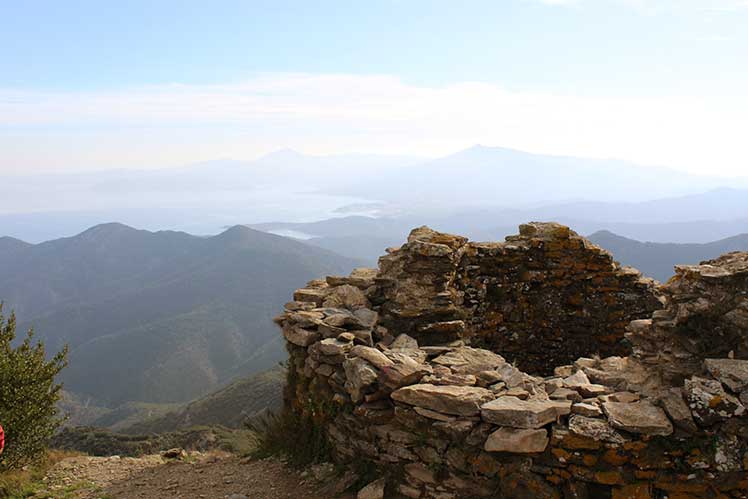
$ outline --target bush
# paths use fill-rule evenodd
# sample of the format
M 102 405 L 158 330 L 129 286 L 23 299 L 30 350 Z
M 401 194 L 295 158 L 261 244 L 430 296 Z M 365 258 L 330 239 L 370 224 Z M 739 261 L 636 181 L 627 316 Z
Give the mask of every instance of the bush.
M 2 304 L 0 304 L 0 424 L 4 427 L 6 447 L 0 458 L 0 470 L 16 469 L 36 461 L 43 457 L 48 442 L 64 420 L 59 416 L 56 406 L 61 394 L 61 385 L 55 382 L 56 375 L 66 366 L 67 348 L 57 354 L 47 362 L 44 346 L 41 342 L 33 343 L 33 331 L 29 331 L 24 341 L 14 347 L 14 341 L 16 337 L 16 320 L 13 313 L 6 321 L 2 314 Z

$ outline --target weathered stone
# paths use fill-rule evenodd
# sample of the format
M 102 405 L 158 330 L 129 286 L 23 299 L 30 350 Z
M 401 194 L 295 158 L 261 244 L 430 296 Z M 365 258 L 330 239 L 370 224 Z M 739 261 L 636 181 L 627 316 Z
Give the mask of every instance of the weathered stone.
M 301 302 L 309 302 L 319 306 L 324 302 L 327 295 L 329 291 L 324 288 L 313 289 L 309 288 L 303 288 L 295 291 L 293 297 L 294 301 Z
M 294 344 L 302 347 L 306 347 L 318 341 L 321 336 L 317 331 L 311 331 L 298 327 L 289 327 L 283 328 L 283 334 L 287 341 Z
M 573 374 L 563 379 L 563 383 L 565 387 L 569 388 L 573 388 L 577 386 L 590 384 L 590 381 L 587 376 L 582 370 L 578 370 Z
M 530 400 L 521 400 L 515 397 L 503 396 L 481 406 L 481 416 L 483 420 L 502 426 L 517 428 L 538 428 L 554 421 L 559 417 L 559 412 L 569 413 L 571 408 L 571 402 L 565 403 L 566 409 L 560 408 L 559 403 L 552 401 Z
M 684 400 L 681 388 L 671 388 L 660 393 L 657 399 L 657 404 L 663 408 L 675 426 L 690 433 L 696 432 L 697 428 L 695 424 L 690 409 Z
M 350 354 L 353 356 L 362 358 L 379 369 L 394 365 L 394 361 L 389 358 L 376 348 L 366 346 L 356 345 L 351 349 Z
M 705 359 L 723 359 L 727 358 L 748 359 L 748 295 L 746 291 L 748 279 L 748 253 L 735 252 L 695 265 L 676 266 L 676 275 L 660 288 L 667 298 L 667 308 L 652 316 L 651 320 L 631 323 L 626 336 L 633 346 L 634 356 L 672 386 L 679 386 L 683 380 L 701 372 Z
M 324 355 L 336 356 L 337 355 L 346 355 L 353 347 L 353 343 L 349 341 L 342 341 L 336 338 L 330 338 L 319 341 L 318 346 L 319 352 Z
M 417 406 L 413 408 L 416 413 L 424 417 L 438 421 L 447 422 L 451 422 L 456 420 L 455 416 L 451 416 L 435 411 L 434 411 Z
M 346 374 L 345 389 L 350 395 L 354 403 L 360 402 L 363 398 L 363 392 L 377 381 L 379 375 L 374 368 L 367 362 L 360 357 L 344 360 L 343 365 Z
M 470 386 L 476 385 L 476 377 L 472 375 L 462 374 L 453 374 L 451 373 L 442 375 L 434 374 L 423 378 L 422 382 L 431 384 L 440 385 Z
M 357 494 L 357 499 L 384 499 L 385 494 L 386 480 L 385 478 L 381 478 L 370 483 L 361 489 Z
M 734 393 L 739 394 L 748 388 L 748 360 L 736 359 L 706 359 L 704 363 L 707 370 L 711 375 L 725 385 Z
M 397 401 L 443 413 L 464 416 L 478 415 L 481 411 L 481 405 L 494 397 L 491 391 L 477 387 L 439 386 L 427 384 L 417 384 L 398 389 L 391 394 L 392 398 Z
M 578 414 L 583 416 L 592 417 L 597 417 L 602 416 L 602 411 L 598 405 L 587 403 L 576 403 L 572 405 L 571 412 L 574 414 Z
M 422 378 L 426 375 L 432 373 L 432 368 L 428 365 L 422 363 L 415 360 L 409 356 L 401 353 L 387 352 L 386 355 L 392 362 L 392 364 L 381 368 L 380 377 L 380 381 L 382 385 L 394 390 L 400 387 L 418 382 Z
M 322 303 L 323 307 L 343 308 L 351 310 L 356 310 L 362 308 L 370 308 L 369 302 L 365 295 L 359 288 L 346 284 L 333 288 L 324 295 L 324 300 Z
M 433 363 L 450 367 L 456 373 L 475 375 L 482 372 L 495 370 L 497 367 L 505 365 L 506 361 L 499 355 L 487 350 L 479 349 L 468 347 L 462 347 L 442 355 L 434 359 Z
M 390 349 L 412 349 L 417 350 L 419 347 L 418 342 L 413 338 L 406 334 L 399 334 L 389 346 Z
M 605 442 L 615 444 L 623 444 L 626 440 L 622 435 L 612 428 L 608 421 L 600 419 L 595 419 L 578 415 L 572 415 L 569 419 L 569 430 L 574 434 L 591 439 L 595 441 Z
M 582 402 L 582 397 L 578 391 L 568 388 L 563 387 L 555 389 L 550 395 L 550 398 L 554 400 L 568 400 L 576 402 Z
M 703 426 L 709 426 L 726 420 L 732 417 L 744 414 L 745 408 L 736 397 L 726 393 L 719 381 L 704 379 L 695 376 L 684 382 L 684 391 L 690 409 L 697 423 Z
M 360 308 L 353 312 L 354 317 L 358 320 L 361 325 L 368 328 L 373 328 L 376 324 L 378 320 L 378 314 L 377 312 L 367 308 Z
M 547 446 L 549 441 L 546 429 L 526 429 L 508 428 L 504 427 L 499 429 L 491 434 L 485 442 L 484 449 L 489 452 L 533 453 L 543 452 Z
M 603 409 L 611 425 L 615 428 L 627 431 L 633 433 L 638 433 L 648 435 L 670 435 L 673 431 L 672 425 L 662 409 L 654 405 L 648 401 L 643 400 L 641 401 L 632 403 L 608 402 L 603 403 Z

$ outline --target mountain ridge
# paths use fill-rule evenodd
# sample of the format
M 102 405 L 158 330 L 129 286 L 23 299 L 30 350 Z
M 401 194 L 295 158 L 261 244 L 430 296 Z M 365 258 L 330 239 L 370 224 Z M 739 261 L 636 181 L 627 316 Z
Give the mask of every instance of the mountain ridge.
M 0 298 L 9 310 L 16 309 L 20 330 L 33 327 L 51 352 L 67 344 L 71 347 L 69 367 L 61 374 L 67 389 L 83 397 L 92 397 L 98 405 L 115 406 L 131 400 L 148 403 L 181 403 L 211 391 L 235 378 L 270 368 L 285 355 L 271 320 L 278 305 L 290 291 L 321 274 L 347 273 L 360 262 L 311 245 L 237 225 L 213 237 L 202 237 L 174 231 L 152 232 L 112 223 L 98 225 L 73 236 L 26 247 L 0 260 Z

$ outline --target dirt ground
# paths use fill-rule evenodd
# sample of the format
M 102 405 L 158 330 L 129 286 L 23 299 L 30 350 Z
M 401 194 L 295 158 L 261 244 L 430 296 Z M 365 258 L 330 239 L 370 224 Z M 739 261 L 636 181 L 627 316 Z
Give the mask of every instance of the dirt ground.
M 213 453 L 207 454 L 191 455 L 180 461 L 165 461 L 159 456 L 147 456 L 139 458 L 101 457 L 74 457 L 65 459 L 53 467 L 44 479 L 46 489 L 36 494 L 34 498 L 75 499 L 138 499 L 142 498 L 207 499 L 329 499 L 333 495 L 323 490 L 324 485 L 317 482 L 308 473 L 301 473 L 290 468 L 277 459 L 252 460 L 227 454 Z

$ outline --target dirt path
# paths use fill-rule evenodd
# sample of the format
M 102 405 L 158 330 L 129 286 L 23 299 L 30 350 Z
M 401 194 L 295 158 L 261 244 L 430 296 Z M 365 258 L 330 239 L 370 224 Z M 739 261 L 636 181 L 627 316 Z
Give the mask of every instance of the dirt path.
M 66 459 L 56 465 L 45 478 L 46 490 L 36 494 L 34 498 L 77 499 L 139 499 L 143 498 L 208 499 L 329 499 L 332 495 L 321 491 L 319 484 L 308 476 L 291 469 L 276 459 L 249 460 L 226 454 L 189 455 L 184 461 L 165 462 L 160 456 L 147 456 L 140 458 L 118 458 L 76 457 Z

